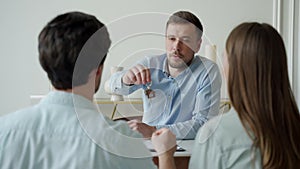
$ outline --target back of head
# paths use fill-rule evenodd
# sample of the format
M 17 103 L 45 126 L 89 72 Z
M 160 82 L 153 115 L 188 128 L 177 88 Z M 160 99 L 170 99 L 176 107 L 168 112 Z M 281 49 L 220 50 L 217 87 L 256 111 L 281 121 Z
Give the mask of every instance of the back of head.
M 58 16 L 51 20 L 42 30 L 39 35 L 39 59 L 41 65 L 46 72 L 53 86 L 57 89 L 72 89 L 72 87 L 81 85 L 87 82 L 89 73 L 94 69 L 103 64 L 111 42 L 106 27 L 94 16 L 79 12 L 70 12 Z
M 173 13 L 169 18 L 167 22 L 166 28 L 170 24 L 186 24 L 190 23 L 194 25 L 197 29 L 196 29 L 198 36 L 199 40 L 202 36 L 203 32 L 203 27 L 198 17 L 191 13 L 192 12 L 184 11 L 180 11 Z
M 299 112 L 291 89 L 288 76 L 287 61 L 286 53 L 283 41 L 278 32 L 271 26 L 267 24 L 251 23 L 243 23 L 235 28 L 230 34 L 226 43 L 226 50 L 228 58 L 229 69 L 228 74 L 228 91 L 233 106 L 236 110 L 245 128 L 250 130 L 248 132 L 249 136 L 253 136 L 253 146 L 260 149 L 264 168 L 293 168 L 300 165 L 294 165 L 300 163 L 300 130 L 299 126 L 300 122 Z

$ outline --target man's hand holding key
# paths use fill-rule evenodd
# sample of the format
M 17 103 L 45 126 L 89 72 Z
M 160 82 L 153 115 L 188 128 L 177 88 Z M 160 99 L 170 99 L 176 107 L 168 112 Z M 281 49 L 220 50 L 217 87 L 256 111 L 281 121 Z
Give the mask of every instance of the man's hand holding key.
M 151 78 L 150 69 L 142 65 L 139 64 L 135 66 L 128 70 L 122 78 L 122 82 L 127 85 L 131 85 L 133 84 L 138 85 L 142 84 L 146 85 L 146 84 L 151 82 Z
M 128 70 L 122 78 L 122 82 L 126 85 L 131 85 L 133 84 L 138 85 L 142 84 L 146 86 L 146 89 L 144 89 L 144 92 L 147 97 L 150 98 L 154 97 L 155 95 L 154 91 L 151 89 L 152 81 L 151 83 L 151 78 L 150 69 L 142 65 L 139 64 L 135 66 Z

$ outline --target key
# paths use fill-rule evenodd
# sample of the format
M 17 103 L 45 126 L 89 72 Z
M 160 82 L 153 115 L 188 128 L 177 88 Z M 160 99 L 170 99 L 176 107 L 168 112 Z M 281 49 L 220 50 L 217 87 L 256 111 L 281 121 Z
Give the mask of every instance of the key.
M 151 82 L 147 84 L 146 85 L 147 89 L 144 90 L 145 95 L 150 99 L 151 98 L 155 97 L 155 93 L 151 88 L 152 82 Z
M 146 90 L 145 88 L 144 94 L 145 92 L 145 96 L 146 94 L 149 99 L 155 97 L 155 92 L 150 88 L 148 86 Z

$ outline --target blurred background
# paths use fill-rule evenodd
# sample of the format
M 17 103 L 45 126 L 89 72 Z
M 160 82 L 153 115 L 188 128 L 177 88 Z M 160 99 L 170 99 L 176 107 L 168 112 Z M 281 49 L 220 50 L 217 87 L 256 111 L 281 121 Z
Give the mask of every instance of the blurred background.
M 266 22 L 276 27 L 285 40 L 288 57 L 289 74 L 292 85 L 298 104 L 300 103 L 300 74 L 299 68 L 300 64 L 299 53 L 299 10 L 300 6 L 298 0 L 228 0 L 224 1 L 216 0 L 190 0 L 182 1 L 166 0 L 162 1 L 136 0 L 125 1 L 109 0 L 54 0 L 50 1 L 42 0 L 25 0 L 21 1 L 13 0 L 0 0 L 0 38 L 0 58 L 1 56 L 0 67 L 1 84 L 0 91 L 0 116 L 21 108 L 29 106 L 52 89 L 46 75 L 40 66 L 38 61 L 37 38 L 39 33 L 46 23 L 56 16 L 63 13 L 71 11 L 79 11 L 88 13 L 94 15 L 100 20 L 108 26 L 112 41 L 112 45 L 105 64 L 101 86 L 95 97 L 99 99 L 111 97 L 104 92 L 104 82 L 109 78 L 111 66 L 121 66 L 126 69 L 139 59 L 147 55 L 162 54 L 165 50 L 164 37 L 166 22 L 169 16 L 173 13 L 179 10 L 187 10 L 197 15 L 200 19 L 204 27 L 204 33 L 203 42 L 199 54 L 205 56 L 205 47 L 208 45 L 216 45 L 216 52 L 217 56 L 216 61 L 222 73 L 222 53 L 224 49 L 225 41 L 230 31 L 237 25 L 242 22 L 249 21 Z M 223 78 L 222 93 L 222 98 L 227 98 L 225 81 Z M 140 98 L 141 91 L 131 94 L 131 98 Z

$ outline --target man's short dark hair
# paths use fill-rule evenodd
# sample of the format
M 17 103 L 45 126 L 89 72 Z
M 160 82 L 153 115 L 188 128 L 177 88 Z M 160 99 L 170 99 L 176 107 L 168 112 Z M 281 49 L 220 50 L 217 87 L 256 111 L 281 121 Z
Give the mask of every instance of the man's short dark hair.
M 41 65 L 46 72 L 53 86 L 57 89 L 71 89 L 75 86 L 77 86 L 87 83 L 88 77 L 92 70 L 96 69 L 104 63 L 107 53 L 111 43 L 108 32 L 105 26 L 94 16 L 79 12 L 69 12 L 56 17 L 47 24 L 40 33 L 38 40 L 39 60 Z
M 167 28 L 169 24 L 174 23 L 179 24 L 183 24 L 192 23 L 198 29 L 196 29 L 199 39 L 202 37 L 203 31 L 203 27 L 198 17 L 191 13 L 192 12 L 184 11 L 180 11 L 176 12 L 170 16 L 167 22 L 167 26 L 166 24 Z

